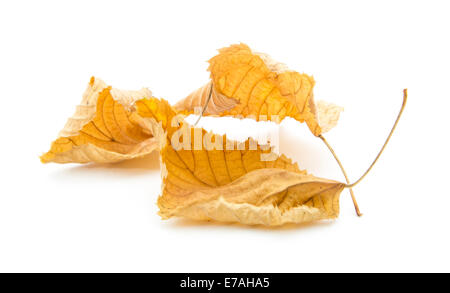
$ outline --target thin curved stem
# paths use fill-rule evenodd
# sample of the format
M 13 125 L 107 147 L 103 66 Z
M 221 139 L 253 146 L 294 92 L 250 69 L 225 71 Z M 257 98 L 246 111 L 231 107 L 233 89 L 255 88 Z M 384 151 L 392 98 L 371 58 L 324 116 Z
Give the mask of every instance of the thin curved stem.
M 403 102 L 400 110 L 396 120 L 384 144 L 372 163 L 369 167 L 358 180 L 351 184 L 346 184 L 345 188 L 351 188 L 357 185 L 369 172 L 375 164 L 381 155 L 390 139 L 397 125 L 405 107 L 407 100 L 407 89 L 403 89 Z
M 194 125 L 195 126 L 196 126 L 203 116 L 203 115 L 207 108 L 210 100 L 212 96 L 212 89 L 213 85 L 211 82 L 211 84 L 208 97 L 203 108 L 201 113 L 200 114 L 200 115 Z
M 348 178 L 347 174 L 342 164 L 331 146 L 327 141 L 324 136 L 320 134 L 318 137 L 324 142 L 327 147 L 334 157 L 340 168 L 345 178 L 347 184 L 351 183 L 350 182 Z M 350 188 L 349 190 L 354 206 L 356 213 L 359 217 L 363 215 L 360 211 L 359 208 L 356 198 L 352 189 Z

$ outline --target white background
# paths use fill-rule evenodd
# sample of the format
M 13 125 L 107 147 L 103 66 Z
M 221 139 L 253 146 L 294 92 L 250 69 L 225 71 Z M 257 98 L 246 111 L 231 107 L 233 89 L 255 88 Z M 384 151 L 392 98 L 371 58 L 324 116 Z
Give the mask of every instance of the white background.
M 450 7 L 447 1 L 328 1 L 127 1 L 2 1 L 0 5 L 0 86 L 1 104 L 0 272 L 425 272 L 450 271 L 449 234 L 449 154 L 448 127 L 450 64 Z M 356 217 L 347 190 L 341 195 L 341 216 L 335 221 L 272 229 L 177 220 L 162 221 L 157 214 L 156 200 L 160 190 L 158 154 L 154 153 L 147 158 L 110 165 L 42 165 L 38 158 L 49 146 L 74 110 L 91 76 L 96 75 L 114 87 L 128 89 L 150 88 L 155 96 L 175 102 L 208 81 L 207 60 L 216 54 L 216 49 L 243 41 L 256 51 L 266 52 L 295 70 L 313 75 L 316 80 L 315 96 L 346 107 L 338 126 L 327 135 L 353 181 L 367 168 L 385 139 L 400 107 L 403 87 L 409 89 L 409 100 L 403 117 L 388 147 L 373 171 L 355 190 L 364 217 Z M 342 180 L 338 167 L 324 145 L 307 131 L 304 125 L 287 120 L 280 127 L 282 150 L 315 175 Z

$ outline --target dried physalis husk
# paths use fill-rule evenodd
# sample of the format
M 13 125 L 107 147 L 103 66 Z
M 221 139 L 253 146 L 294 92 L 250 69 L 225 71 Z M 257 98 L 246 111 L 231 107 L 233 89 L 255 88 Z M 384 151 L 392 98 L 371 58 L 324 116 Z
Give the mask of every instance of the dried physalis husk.
M 142 128 L 136 120 L 134 112 L 135 102 L 140 99 L 152 97 L 152 93 L 146 88 L 136 91 L 119 90 L 106 85 L 101 79 L 92 77 L 83 96 L 81 103 L 77 106 L 75 114 L 70 118 L 56 140 L 51 145 L 50 150 L 40 157 L 43 163 L 53 162 L 60 163 L 85 163 L 89 162 L 108 163 L 139 157 L 150 153 L 158 147 L 158 142 L 151 131 L 147 128 Z
M 286 65 L 274 60 L 267 54 L 254 52 L 244 43 L 220 49 L 218 55 L 209 60 L 210 65 L 208 69 L 211 73 L 211 81 L 176 104 L 175 109 L 189 113 L 193 113 L 197 107 L 201 108 L 206 107 L 202 115 L 213 115 L 252 118 L 258 120 L 270 120 L 278 122 L 290 116 L 300 122 L 306 122 L 312 133 L 317 136 L 331 129 L 336 125 L 342 108 L 329 103 L 314 103 L 313 89 L 315 82 L 312 77 L 289 69 Z
M 333 219 L 339 215 L 339 196 L 345 185 L 336 181 L 318 178 L 300 170 L 297 165 L 283 155 L 275 155 L 267 145 L 260 145 L 252 139 L 242 142 L 228 140 L 225 136 L 215 135 L 200 128 L 192 128 L 181 119 L 166 125 L 164 138 L 160 146 L 162 178 L 163 183 L 161 195 L 158 199 L 159 213 L 164 220 L 173 217 L 182 217 L 199 220 L 212 220 L 226 222 L 239 222 L 245 224 L 260 224 L 274 226 L 289 223 L 300 223 L 323 219 Z M 148 116 L 152 125 L 161 122 L 161 127 L 167 119 L 162 114 L 158 120 L 153 118 L 163 102 L 143 99 L 136 104 L 139 115 L 144 121 Z M 164 113 L 172 118 L 176 116 L 176 112 L 164 106 Z

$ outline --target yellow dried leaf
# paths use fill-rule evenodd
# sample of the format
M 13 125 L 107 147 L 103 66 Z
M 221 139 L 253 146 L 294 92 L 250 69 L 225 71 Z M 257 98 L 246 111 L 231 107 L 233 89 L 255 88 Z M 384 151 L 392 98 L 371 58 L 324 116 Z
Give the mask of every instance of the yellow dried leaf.
M 161 169 L 163 183 L 162 194 L 158 199 L 159 213 L 164 220 L 173 217 L 184 217 L 199 220 L 213 220 L 225 222 L 239 222 L 245 224 L 281 225 L 287 223 L 301 223 L 315 220 L 336 218 L 339 213 L 339 196 L 345 184 L 312 176 L 301 170 L 284 155 L 279 156 L 271 152 L 270 146 L 260 145 L 252 139 L 242 142 L 228 140 L 225 136 L 215 135 L 200 128 L 192 128 L 180 118 L 172 120 L 177 114 L 166 101 L 143 99 L 136 103 L 138 115 L 143 119 L 142 126 L 148 118 L 152 126 L 159 124 L 160 141 Z
M 314 79 L 310 76 L 290 70 L 287 66 L 272 59 L 267 54 L 254 52 L 245 44 L 239 44 L 218 50 L 219 54 L 211 59 L 209 69 L 211 73 L 211 81 L 176 104 L 175 108 L 186 113 L 193 113 L 196 107 L 201 107 L 205 106 L 211 90 L 211 97 L 203 115 L 211 115 L 245 117 L 263 120 L 281 121 L 286 117 L 291 117 L 301 122 L 306 122 L 312 133 L 317 136 L 334 126 L 340 114 L 333 105 L 323 103 L 316 106 L 313 95 Z M 322 117 L 318 118 L 319 112 Z
M 313 176 L 291 172 L 281 169 L 260 169 L 247 173 L 235 181 L 225 185 L 200 189 L 185 194 L 175 191 L 169 192 L 169 188 L 165 189 L 158 201 L 160 209 L 160 215 L 165 219 L 173 216 L 184 217 L 197 220 L 212 220 L 224 222 L 237 222 L 250 225 L 259 224 L 271 226 L 276 226 L 288 223 L 303 223 L 317 220 L 337 218 L 339 214 L 339 196 L 345 184 L 337 182 L 318 178 Z M 171 190 L 179 190 L 172 187 Z
M 43 163 L 53 162 L 60 163 L 82 163 L 93 162 L 106 163 L 139 157 L 150 153 L 158 146 L 158 142 L 151 133 L 140 126 L 133 118 L 133 109 L 136 101 L 143 98 L 149 98 L 153 95 L 149 90 L 144 88 L 138 91 L 128 91 L 115 89 L 107 85 L 100 79 L 92 77 L 83 96 L 82 102 L 77 107 L 75 114 L 70 118 L 56 140 L 52 144 L 50 150 L 40 157 Z

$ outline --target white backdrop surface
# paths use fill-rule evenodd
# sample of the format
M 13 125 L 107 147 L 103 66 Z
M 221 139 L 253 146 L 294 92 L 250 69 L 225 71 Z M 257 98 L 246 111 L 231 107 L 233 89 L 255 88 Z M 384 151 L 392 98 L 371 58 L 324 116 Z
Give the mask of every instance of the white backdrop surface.
M 450 100 L 448 86 L 450 75 L 449 2 L 443 1 L 279 1 L 47 1 L 1 1 L 0 6 L 1 186 L 0 197 L 0 272 L 421 272 L 450 271 L 449 192 L 447 188 L 449 157 L 448 135 Z M 338 126 L 327 135 L 353 180 L 367 168 L 382 144 L 400 107 L 403 87 L 409 89 L 409 101 L 396 133 L 373 171 L 355 190 L 364 217 L 356 218 L 348 191 L 341 194 L 341 216 L 335 221 L 274 229 L 176 220 L 162 221 L 157 214 L 156 200 L 160 190 L 158 153 L 154 153 L 142 160 L 134 160 L 112 165 L 42 165 L 38 158 L 48 147 L 77 105 L 90 77 L 95 74 L 114 87 L 128 89 L 150 88 L 155 96 L 175 102 L 208 81 L 207 61 L 220 48 L 240 41 L 289 65 L 293 69 L 313 75 L 316 81 L 315 96 L 345 107 Z M 300 124 L 287 120 L 280 127 L 281 150 L 318 176 L 342 180 L 342 175 L 327 149 Z M 237 131 L 230 126 L 227 131 Z

